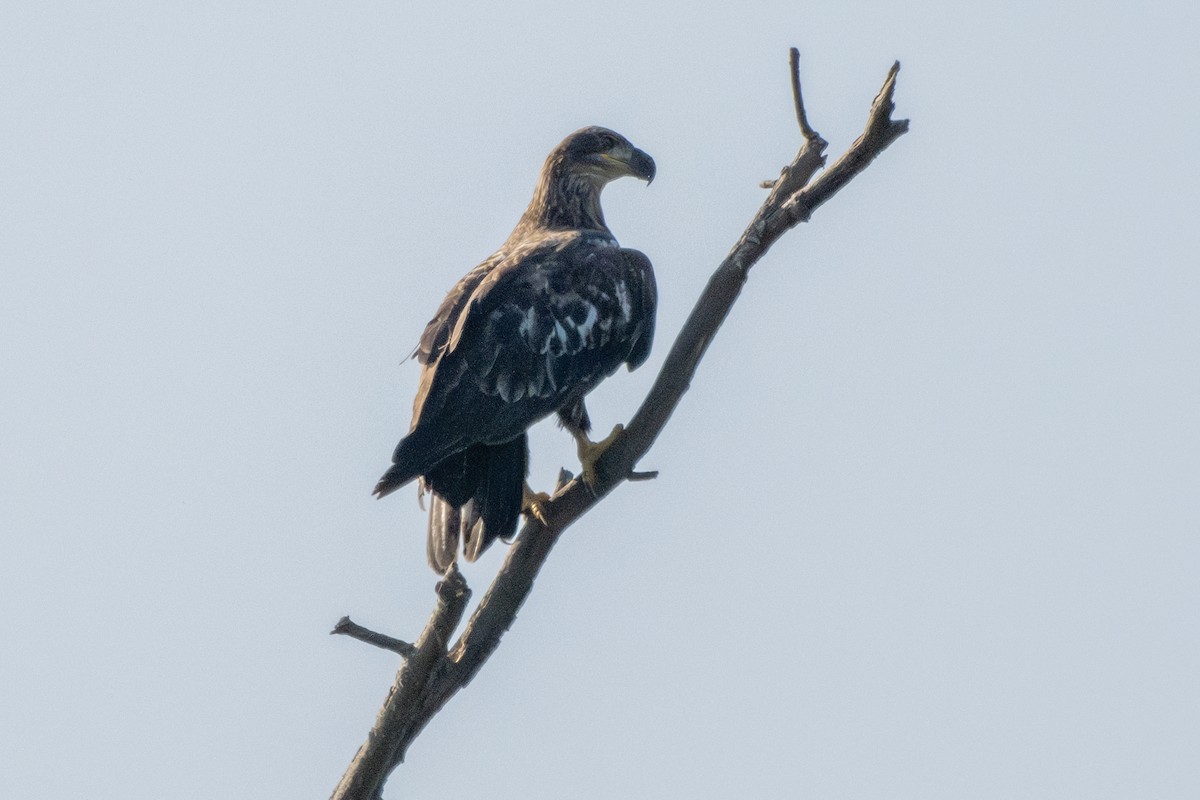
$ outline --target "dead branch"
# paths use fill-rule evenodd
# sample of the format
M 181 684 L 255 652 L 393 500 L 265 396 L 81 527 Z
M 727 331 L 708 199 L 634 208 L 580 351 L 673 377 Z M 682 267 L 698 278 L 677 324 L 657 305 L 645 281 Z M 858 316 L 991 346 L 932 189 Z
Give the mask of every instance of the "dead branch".
M 430 682 L 447 665 L 446 644 L 461 619 L 470 596 L 466 581 L 453 564 L 436 588 L 437 604 L 411 655 L 400 668 L 392 687 L 367 740 L 359 749 L 332 796 L 336 798 L 358 798 L 376 800 L 388 775 L 403 758 L 406 747 L 423 725 L 424 721 L 410 734 L 414 721 L 413 711 L 420 708 L 423 695 Z
M 633 469 L 654 442 L 689 387 L 703 355 L 739 295 L 751 268 L 783 233 L 810 218 L 813 211 L 839 191 L 908 128 L 908 120 L 891 120 L 899 62 L 894 63 L 871 107 L 865 131 L 841 157 L 824 172 L 826 143 L 809 125 L 801 93 L 798 50 L 792 48 L 790 65 L 795 110 L 803 142 L 796 156 L 767 187 L 770 194 L 707 285 L 675 341 L 651 389 L 629 424 L 597 464 L 599 478 L 594 490 L 564 471 L 553 498 L 544 505 L 546 524 L 530 519 L 522 528 L 501 569 L 452 647 L 445 647 L 464 610 L 469 592 L 461 574 L 454 567 L 438 585 L 438 605 L 415 646 L 357 627 L 336 631 L 408 655 L 369 735 L 332 795 L 333 800 L 377 800 L 388 775 L 403 759 L 408 746 L 445 703 L 475 676 L 511 625 L 551 550 L 563 532 L 620 483 L 649 476 Z M 345 618 L 338 628 L 354 626 Z
M 332 635 L 337 634 L 346 635 L 374 646 L 394 652 L 405 658 L 410 657 L 416 653 L 416 647 L 404 641 L 373 631 L 355 623 L 347 616 L 343 616 L 329 633 Z

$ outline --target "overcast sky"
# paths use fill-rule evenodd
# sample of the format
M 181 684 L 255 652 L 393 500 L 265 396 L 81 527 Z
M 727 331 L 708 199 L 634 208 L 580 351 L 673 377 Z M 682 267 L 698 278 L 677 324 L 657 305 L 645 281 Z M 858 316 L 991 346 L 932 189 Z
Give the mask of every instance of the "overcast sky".
M 503 241 L 528 201 L 542 158 L 566 133 L 593 122 L 617 129 L 657 159 L 654 185 L 624 180 L 605 191 L 605 211 L 617 238 L 655 261 L 661 296 L 656 352 L 640 371 L 614 375 L 588 403 L 601 433 L 635 409 L 698 293 L 799 144 L 787 81 L 787 47 L 800 46 L 810 119 L 838 155 L 856 136 L 890 63 L 901 59 L 896 116 L 912 118 L 912 131 L 760 263 L 671 423 L 641 465 L 660 479 L 623 487 L 565 535 L 496 656 L 428 728 L 388 784 L 386 798 L 1194 798 L 1200 795 L 1200 268 L 1196 3 L 501 3 L 437 10 L 414 3 L 6 3 L 0 6 L 0 658 L 0 796 L 15 798 L 326 798 L 371 725 L 398 665 L 395 656 L 326 632 L 342 614 L 399 638 L 415 638 L 435 599 L 415 490 L 374 501 L 369 493 L 409 421 L 418 368 L 406 357 L 447 288 Z M 545 422 L 533 431 L 532 484 L 547 489 L 560 465 L 576 468 L 571 437 Z M 501 544 L 465 574 L 482 591 L 505 553 Z

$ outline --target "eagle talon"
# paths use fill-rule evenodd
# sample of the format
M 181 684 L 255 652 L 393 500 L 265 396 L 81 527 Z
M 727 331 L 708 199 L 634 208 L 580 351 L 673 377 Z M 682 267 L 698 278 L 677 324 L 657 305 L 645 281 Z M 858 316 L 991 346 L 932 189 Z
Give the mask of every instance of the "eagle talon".
M 545 512 L 544 505 L 550 501 L 551 496 L 544 492 L 534 492 L 526 481 L 523 486 L 523 492 L 521 513 L 533 518 L 542 525 L 548 527 L 548 521 Z
M 596 466 L 597 462 L 602 456 L 623 433 L 625 427 L 621 424 L 616 424 L 609 435 L 599 442 L 592 442 L 584 435 L 577 436 L 577 449 L 582 468 L 582 476 L 585 483 L 591 488 L 595 487 L 599 478 Z

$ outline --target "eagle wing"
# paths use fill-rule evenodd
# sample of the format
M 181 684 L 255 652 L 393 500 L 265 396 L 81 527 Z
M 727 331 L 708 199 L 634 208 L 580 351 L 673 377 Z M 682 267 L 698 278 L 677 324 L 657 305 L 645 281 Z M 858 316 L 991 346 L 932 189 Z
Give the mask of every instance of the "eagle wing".
M 539 420 L 582 397 L 624 363 L 635 368 L 647 358 L 652 342 L 656 300 L 655 280 L 649 260 L 641 252 L 619 248 L 612 239 L 592 239 L 573 231 L 512 249 L 508 258 L 486 261 L 466 276 L 446 297 L 439 312 L 427 326 L 415 354 L 423 366 L 410 432 L 397 446 L 387 481 L 387 491 L 427 472 L 446 459 L 477 444 L 501 444 L 514 439 Z
M 650 261 L 638 251 L 621 249 L 608 239 L 599 244 L 576 234 L 564 243 L 553 240 L 515 259 L 502 262 L 476 279 L 468 301 L 454 300 L 458 313 L 422 339 L 431 345 L 414 416 L 414 432 L 427 426 L 442 429 L 442 438 L 498 443 L 509 440 L 540 419 L 582 396 L 625 362 L 634 368 L 645 360 L 652 344 L 656 289 Z

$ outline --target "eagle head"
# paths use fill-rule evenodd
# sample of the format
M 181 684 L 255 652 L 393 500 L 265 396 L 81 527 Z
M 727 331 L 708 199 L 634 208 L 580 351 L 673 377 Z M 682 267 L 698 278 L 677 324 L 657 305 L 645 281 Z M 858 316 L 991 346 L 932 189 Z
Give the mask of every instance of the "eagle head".
M 607 230 L 600 204 L 600 192 L 606 184 L 621 177 L 630 176 L 651 182 L 656 174 L 655 162 L 648 154 L 632 145 L 626 138 L 607 128 L 592 125 L 572 133 L 553 149 L 547 158 L 530 204 L 510 239 L 522 239 L 534 228 L 555 230 L 576 229 Z
M 632 145 L 626 138 L 611 130 L 598 126 L 590 126 L 574 132 L 559 145 L 552 157 L 558 155 L 568 170 L 593 177 L 601 185 L 621 177 L 629 176 L 652 182 L 655 175 L 655 162 L 648 154 Z

